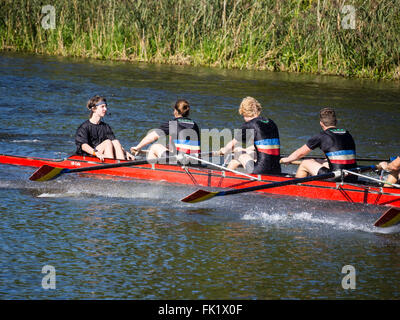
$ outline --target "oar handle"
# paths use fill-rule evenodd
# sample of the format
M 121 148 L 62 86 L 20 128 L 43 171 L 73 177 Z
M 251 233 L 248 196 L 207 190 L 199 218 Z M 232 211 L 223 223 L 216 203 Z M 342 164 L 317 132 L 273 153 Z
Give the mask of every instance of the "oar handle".
M 291 164 L 296 165 L 300 165 L 302 161 L 300 160 L 296 160 L 289 163 L 282 163 L 281 159 L 280 162 L 282 164 L 288 165 Z

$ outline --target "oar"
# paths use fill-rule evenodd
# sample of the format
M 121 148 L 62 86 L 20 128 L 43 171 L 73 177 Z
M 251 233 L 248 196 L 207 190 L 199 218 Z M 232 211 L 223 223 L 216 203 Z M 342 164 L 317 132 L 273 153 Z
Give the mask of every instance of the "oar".
M 87 167 L 68 169 L 70 168 L 64 168 L 56 167 L 48 165 L 43 165 L 30 176 L 29 180 L 36 181 L 41 181 L 41 182 L 50 180 L 55 179 L 62 175 L 66 173 L 75 173 L 89 171 L 108 169 L 121 167 L 125 167 L 137 165 L 147 164 L 149 162 L 146 160 L 137 160 L 135 161 L 129 161 L 120 163 L 106 164 Z
M 364 175 L 354 172 L 347 170 L 342 170 L 346 173 L 347 173 L 361 177 L 365 179 L 371 180 L 375 182 L 381 183 L 385 185 L 390 185 L 392 187 L 396 188 L 400 188 L 400 185 L 398 184 L 393 183 L 386 181 L 378 179 Z M 376 167 L 379 169 L 379 166 Z
M 309 177 L 293 179 L 284 181 L 243 188 L 237 189 L 232 189 L 224 191 L 213 192 L 200 189 L 189 195 L 181 200 L 181 201 L 190 203 L 194 203 L 204 201 L 217 196 L 223 196 L 242 193 L 260 190 L 286 186 L 291 185 L 307 182 L 327 179 L 332 178 L 337 178 L 341 176 L 342 172 L 341 170 L 336 170 L 336 171 Z M 376 169 L 375 165 L 353 168 L 352 171 L 359 171 L 359 172 Z
M 356 161 L 365 162 L 378 162 L 387 161 L 391 161 L 396 157 L 390 157 L 386 159 L 367 158 L 361 158 L 357 157 L 356 160 Z M 300 159 L 326 159 L 326 157 L 324 156 L 319 156 L 307 155 L 305 156 L 304 156 Z M 290 155 L 281 154 L 281 158 L 287 157 Z
M 251 176 L 247 174 L 231 169 L 229 169 L 226 167 L 219 165 L 213 163 L 187 154 L 183 154 L 183 157 L 186 157 L 190 159 L 197 160 L 200 162 L 210 165 L 222 170 L 227 171 L 240 175 L 244 176 L 252 180 L 261 180 L 257 177 Z M 212 152 L 210 153 L 215 154 L 215 152 Z
M 291 165 L 289 164 L 296 165 L 300 165 L 302 161 L 300 160 L 295 160 L 289 163 L 282 163 L 280 159 L 280 163 L 286 165 Z
M 99 165 L 87 167 L 69 169 L 65 168 L 56 167 L 48 165 L 44 165 L 34 172 L 29 179 L 33 181 L 41 181 L 41 182 L 50 180 L 55 179 L 63 174 L 68 173 L 74 173 L 90 171 L 99 170 L 109 169 L 113 168 L 134 166 L 137 165 L 147 164 L 150 162 L 146 159 L 142 160 L 138 160 L 109 164 Z M 178 155 L 172 155 L 172 156 L 157 158 L 156 161 L 165 160 L 176 158 L 178 158 Z M 211 154 L 209 153 L 203 153 L 206 154 Z
M 383 228 L 392 226 L 400 222 L 400 209 L 392 207 L 385 211 L 382 215 L 374 224 L 374 226 Z

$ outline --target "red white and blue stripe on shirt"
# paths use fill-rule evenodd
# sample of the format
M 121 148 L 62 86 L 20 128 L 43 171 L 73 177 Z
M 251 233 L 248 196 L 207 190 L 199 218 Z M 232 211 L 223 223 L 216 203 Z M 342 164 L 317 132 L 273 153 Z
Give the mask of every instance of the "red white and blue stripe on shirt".
M 266 139 L 255 141 L 254 143 L 258 151 L 261 152 L 271 155 L 280 155 L 280 140 L 277 138 L 273 139 Z
M 196 154 L 200 153 L 200 141 L 184 140 L 175 140 L 176 139 L 173 140 L 177 151 L 178 152 L 189 154 Z
M 356 163 L 356 155 L 354 150 L 339 150 L 341 151 L 337 151 L 326 153 L 326 155 L 329 159 L 331 163 L 336 164 L 352 164 Z

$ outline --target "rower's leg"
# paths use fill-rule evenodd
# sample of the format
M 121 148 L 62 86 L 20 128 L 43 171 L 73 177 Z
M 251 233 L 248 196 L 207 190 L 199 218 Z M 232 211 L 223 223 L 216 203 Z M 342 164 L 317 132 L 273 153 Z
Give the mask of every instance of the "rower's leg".
M 241 164 L 238 160 L 234 159 L 232 159 L 229 163 L 227 168 L 231 170 L 234 170 L 238 168 Z
M 155 143 L 157 144 L 153 144 L 150 148 L 147 157 L 148 160 L 153 160 L 159 158 L 164 157 L 168 150 L 166 147 L 161 144 Z
M 302 161 L 296 173 L 296 178 L 303 178 L 308 176 L 309 175 L 317 175 L 319 170 L 323 167 L 329 168 L 329 165 L 327 161 L 321 160 L 320 161 L 313 159 L 308 159 Z
M 227 168 L 231 170 L 236 170 L 241 164 L 242 163 L 238 160 L 242 154 L 243 155 L 246 152 L 245 149 L 244 149 L 240 147 L 236 147 L 233 151 L 233 155 L 234 157 L 233 159 L 229 161 Z
M 119 141 L 120 140 L 113 140 L 112 143 L 115 154 L 115 158 L 119 160 L 125 160 L 125 152 L 123 150 L 122 146 Z
M 388 176 L 386 180 L 388 180 L 386 181 L 393 184 L 397 183 L 397 179 L 398 180 L 400 181 L 400 172 L 398 171 L 394 171 L 392 172 L 388 175 Z M 384 187 L 392 187 L 388 184 L 385 184 Z
M 229 164 L 228 165 L 228 169 L 234 170 L 238 168 L 241 164 L 246 170 L 246 172 L 251 173 L 253 172 L 254 168 L 255 161 L 254 160 L 249 154 L 245 153 L 243 154 L 241 154 L 237 160 L 235 159 L 231 160 Z
M 247 173 L 252 173 L 254 170 L 255 163 L 254 158 L 254 152 L 253 155 L 246 153 L 240 156 L 238 160 L 245 169 Z
M 111 140 L 107 139 L 97 146 L 96 148 L 100 153 L 104 155 L 105 158 L 108 158 L 113 159 L 114 157 L 114 148 L 112 143 Z
M 245 151 L 251 158 L 254 161 L 256 158 L 256 154 L 255 147 L 253 146 L 251 146 L 247 148 L 246 147 Z

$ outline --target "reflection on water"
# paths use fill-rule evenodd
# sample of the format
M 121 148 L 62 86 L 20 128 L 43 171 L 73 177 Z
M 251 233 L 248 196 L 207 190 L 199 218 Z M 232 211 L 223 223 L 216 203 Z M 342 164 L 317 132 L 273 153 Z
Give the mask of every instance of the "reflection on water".
M 192 205 L 178 201 L 197 188 L 163 183 L 151 183 L 122 179 L 100 179 L 85 175 L 70 175 L 44 183 L 36 183 L 26 180 L 34 169 L 0 165 L 0 237 L 0 297 L 22 299 L 70 298 L 77 299 L 269 299 L 290 298 L 313 299 L 400 299 L 398 278 L 400 231 L 398 226 L 381 231 L 371 225 L 382 212 L 382 208 L 255 194 L 238 195 Z M 85 106 L 88 97 L 96 93 L 107 95 L 111 114 L 106 120 L 126 148 L 134 145 L 150 129 L 171 117 L 170 104 L 179 97 L 188 99 L 194 107 L 192 117 L 204 128 L 237 128 L 241 122 L 237 109 L 242 98 L 248 95 L 256 97 L 264 106 L 264 113 L 279 124 L 283 153 L 288 153 L 306 142 L 310 136 L 319 131 L 317 115 L 321 106 L 330 105 L 337 109 L 341 125 L 350 129 L 357 142 L 357 151 L 360 156 L 382 158 L 398 152 L 400 143 L 393 139 L 393 130 L 400 120 L 398 83 L 357 80 L 328 77 L 171 66 L 162 66 L 2 54 L 0 58 L 0 153 L 62 158 L 75 150 L 73 139 L 76 128 L 87 116 Z M 353 265 L 357 272 L 357 290 L 347 291 L 341 287 L 343 265 Z M 47 291 L 41 288 L 43 265 L 55 266 L 57 274 L 57 290 Z M 292 172 L 296 169 L 288 166 L 287 171 Z

